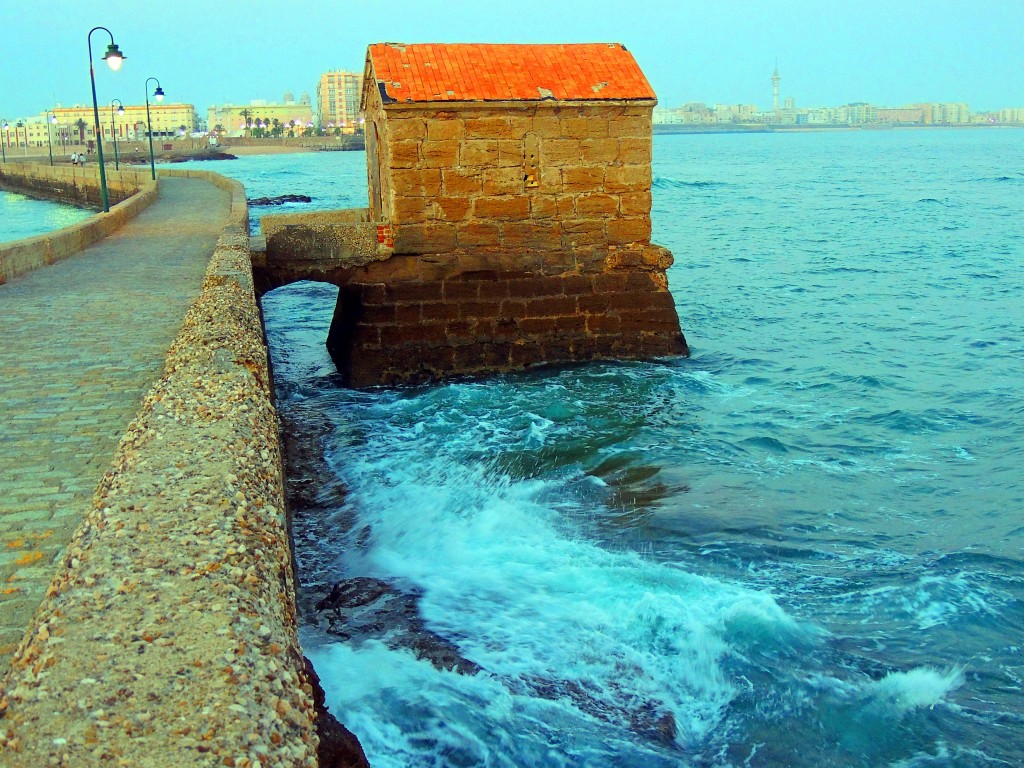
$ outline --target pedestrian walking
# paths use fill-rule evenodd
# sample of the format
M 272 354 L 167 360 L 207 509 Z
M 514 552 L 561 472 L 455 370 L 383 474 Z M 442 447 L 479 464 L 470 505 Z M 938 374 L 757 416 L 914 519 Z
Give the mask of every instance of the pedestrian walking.
M 75 167 L 78 163 L 78 156 L 77 152 L 73 152 L 71 155 L 71 164 Z

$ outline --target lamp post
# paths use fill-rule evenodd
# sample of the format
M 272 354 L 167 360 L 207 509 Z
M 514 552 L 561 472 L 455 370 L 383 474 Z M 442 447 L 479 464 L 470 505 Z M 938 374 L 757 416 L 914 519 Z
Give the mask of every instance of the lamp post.
M 94 27 L 88 34 L 87 39 L 90 67 L 90 76 L 94 114 L 94 123 L 96 134 L 102 206 L 104 212 L 109 212 L 109 199 L 102 146 L 102 132 L 99 115 L 91 48 L 91 36 L 93 32 L 103 29 L 110 37 L 111 41 L 106 52 L 103 57 L 113 71 L 119 70 L 124 58 L 124 56 L 115 43 L 111 32 L 104 27 Z
M 157 102 L 162 102 L 164 95 L 162 88 L 158 79 L 154 77 L 148 77 L 145 82 L 146 100 L 147 129 L 149 140 L 149 146 L 151 165 L 151 176 L 154 181 L 156 179 L 152 132 L 150 112 L 150 107 L 148 85 L 151 80 L 156 82 L 156 87 L 153 95 Z
M 111 114 L 111 122 L 112 138 L 115 156 L 115 170 L 119 170 L 119 161 L 117 145 L 117 137 L 114 116 L 115 112 L 114 107 L 115 102 L 119 105 L 116 111 L 118 115 L 124 115 L 125 111 L 122 102 L 118 99 L 113 99 L 110 104 Z
M 50 128 L 51 124 L 56 124 L 57 120 L 54 113 L 49 111 L 46 113 L 47 117 L 47 134 L 49 154 L 49 161 L 51 166 L 53 166 L 53 158 L 52 145 L 51 130 Z
M 0 156 L 1 154 L 3 163 L 6 163 L 6 155 L 5 148 L 9 134 L 9 123 L 4 119 L 2 126 L 3 131 L 5 135 L 0 136 Z

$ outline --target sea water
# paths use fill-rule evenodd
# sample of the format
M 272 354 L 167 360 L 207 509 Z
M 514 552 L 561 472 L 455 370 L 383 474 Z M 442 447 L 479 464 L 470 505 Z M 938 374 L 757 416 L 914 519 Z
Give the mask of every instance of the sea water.
M 25 195 L 0 189 L 0 243 L 12 241 L 35 236 L 75 224 L 93 215 L 94 211 L 52 201 L 36 199 Z
M 296 545 L 302 580 L 372 576 L 415 590 L 425 624 L 484 670 L 474 676 L 444 670 L 376 640 L 344 644 L 307 628 L 302 639 L 327 689 L 330 709 L 358 735 L 374 768 L 425 766 L 1015 766 L 1024 764 L 1024 444 L 1021 363 L 1024 353 L 1024 135 L 1012 129 L 656 136 L 654 167 L 654 240 L 674 251 L 669 283 L 693 357 L 640 363 L 603 363 L 414 388 L 354 392 L 340 389 L 323 345 L 336 291 L 305 282 L 263 298 L 281 409 L 294 418 L 329 421 L 326 457 L 348 496 L 336 516 L 338 533 Z M 251 158 L 215 168 L 258 186 L 249 195 L 306 193 L 322 207 L 364 206 L 365 168 L 362 153 Z M 667 713 L 674 725 L 669 738 L 655 727 Z M 353 519 L 360 538 L 343 533 Z

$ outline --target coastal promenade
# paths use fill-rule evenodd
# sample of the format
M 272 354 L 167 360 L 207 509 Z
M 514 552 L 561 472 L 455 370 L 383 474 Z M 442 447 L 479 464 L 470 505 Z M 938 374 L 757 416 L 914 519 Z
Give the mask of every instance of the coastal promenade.
M 203 179 L 162 177 L 158 200 L 114 234 L 80 254 L 0 286 L 0 516 L 0 677 L 6 672 L 10 658 L 53 577 L 62 554 L 89 507 L 94 492 L 143 397 L 163 368 L 166 354 L 202 284 L 203 276 L 229 212 L 229 194 Z

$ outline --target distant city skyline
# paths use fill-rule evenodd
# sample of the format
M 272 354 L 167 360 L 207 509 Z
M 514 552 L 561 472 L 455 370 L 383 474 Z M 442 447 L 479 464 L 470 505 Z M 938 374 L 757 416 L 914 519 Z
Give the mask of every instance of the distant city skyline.
M 596 0 L 490 0 L 486 3 L 457 0 L 407 2 L 308 0 L 300 5 L 280 0 L 206 2 L 179 0 L 168 13 L 130 0 L 54 0 L 41 7 L 7 2 L 0 11 L 5 48 L 11 53 L 0 67 L 0 118 L 29 117 L 55 105 L 86 104 L 90 99 L 85 35 L 98 24 L 110 29 L 127 58 L 117 74 L 96 66 L 99 99 L 142 103 L 146 77 L 158 77 L 171 100 L 193 103 L 200 112 L 215 104 L 278 100 L 283 91 L 314 92 L 321 72 L 339 69 L 361 71 L 367 45 L 379 41 L 426 42 L 622 42 L 633 52 L 665 108 L 692 102 L 757 104 L 760 109 L 772 109 L 770 76 L 777 62 L 782 78 L 781 95 L 804 105 L 864 102 L 893 106 L 922 102 L 966 102 L 977 112 L 1024 106 L 1024 78 L 1009 75 L 1020 71 L 1019 31 L 1024 28 L 1024 3 L 980 0 L 969 5 L 953 0 L 865 1 L 855 4 L 830 0 L 732 0 L 728 4 L 682 0 L 635 0 L 627 5 Z M 93 58 L 98 63 L 109 40 L 101 31 L 93 35 Z

